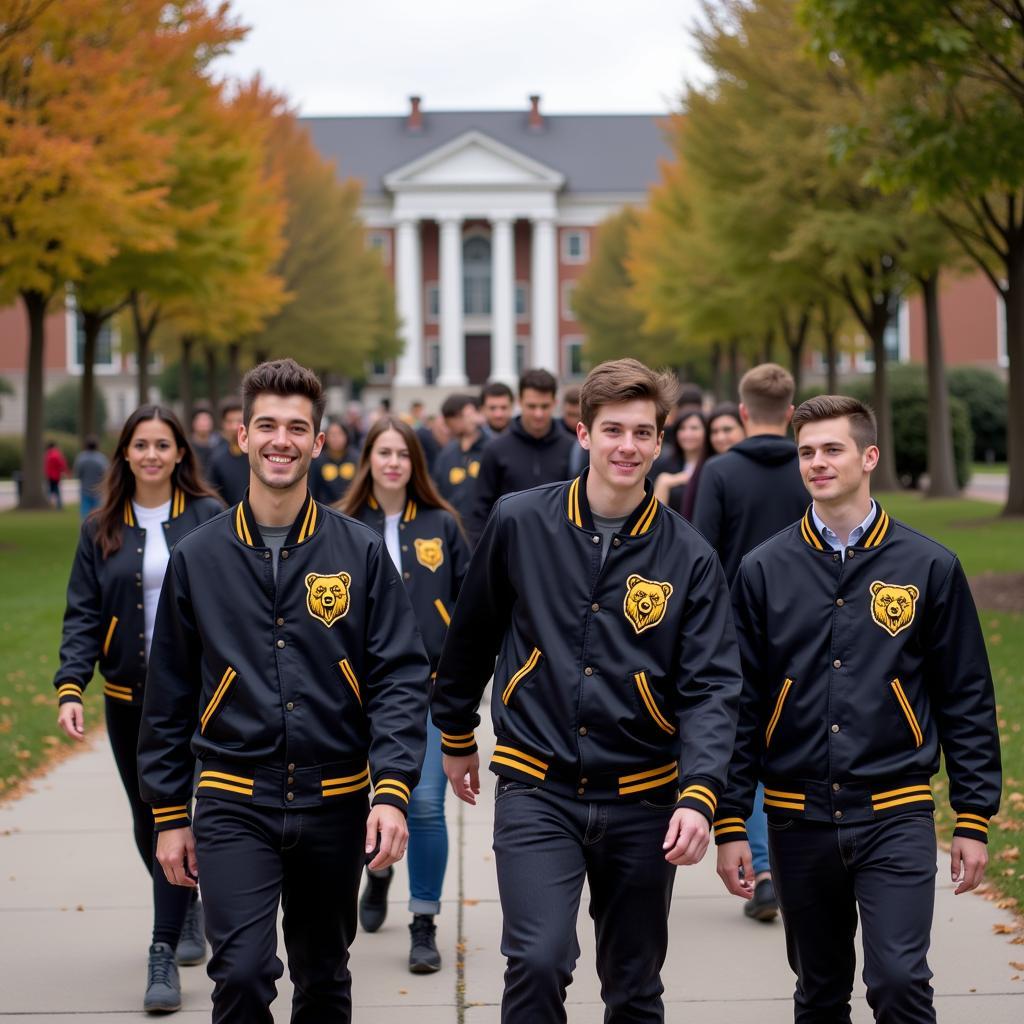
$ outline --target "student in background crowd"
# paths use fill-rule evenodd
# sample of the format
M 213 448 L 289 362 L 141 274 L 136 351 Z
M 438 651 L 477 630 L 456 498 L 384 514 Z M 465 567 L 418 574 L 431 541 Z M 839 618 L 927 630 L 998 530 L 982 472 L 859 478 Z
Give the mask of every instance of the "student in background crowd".
M 101 496 L 101 485 L 105 474 L 109 466 L 109 460 L 98 448 L 98 440 L 95 435 L 89 435 L 85 440 L 84 449 L 75 458 L 72 472 L 79 482 L 80 488 L 80 517 L 83 521 L 99 504 Z
M 682 383 L 679 387 L 676 399 L 666 421 L 664 430 L 665 438 L 661 453 L 652 465 L 649 477 L 654 482 L 662 472 L 672 472 L 677 468 L 678 450 L 674 441 L 675 427 L 684 412 L 694 411 L 703 412 L 703 392 L 698 385 L 691 383 Z
M 355 450 L 361 450 L 366 431 L 364 420 L 364 410 L 362 404 L 357 401 L 351 401 L 347 404 L 344 414 L 343 420 L 348 434 L 350 446 Z
M 492 438 L 501 435 L 507 430 L 512 419 L 514 406 L 514 396 L 512 391 L 507 385 L 497 382 L 492 382 L 484 385 L 481 391 L 480 402 L 481 411 L 484 419 L 484 434 Z
M 325 445 L 319 456 L 313 460 L 310 469 L 310 489 L 315 500 L 328 504 L 334 504 L 343 498 L 356 473 L 360 452 L 351 445 L 347 429 L 341 421 L 332 418 L 327 424 Z
M 427 472 L 423 451 L 412 429 L 400 420 L 384 418 L 369 430 L 354 482 L 341 509 L 370 526 L 384 538 L 388 552 L 402 578 L 434 673 L 441 653 L 449 621 L 468 563 L 469 549 L 452 508 L 438 493 Z M 412 973 L 433 973 L 441 968 L 434 918 L 441 910 L 441 895 L 448 854 L 448 839 L 444 813 L 446 779 L 442 765 L 440 732 L 428 720 L 426 753 L 418 786 L 413 790 L 408 810 L 409 841 L 408 852 L 411 921 L 409 967 Z M 367 932 L 376 932 L 385 921 L 392 867 L 370 871 L 359 905 L 360 923 Z
M 466 529 L 472 540 L 479 536 L 497 499 L 505 494 L 568 478 L 570 455 L 577 442 L 553 419 L 557 387 L 554 377 L 544 369 L 529 369 L 521 376 L 519 387 L 520 415 L 514 418 L 506 433 L 492 441 L 484 451 L 477 483 L 476 501 Z
M 190 442 L 205 476 L 208 475 L 210 459 L 215 451 L 226 442 L 222 436 L 215 432 L 213 414 L 206 405 L 196 405 L 191 418 L 191 429 Z
M 472 510 L 482 455 L 488 441 L 482 430 L 477 398 L 467 394 L 454 394 L 445 399 L 441 412 L 452 439 L 442 450 L 435 463 L 433 475 L 440 493 L 458 512 L 464 523 Z
M 673 428 L 672 443 L 675 455 L 655 479 L 655 493 L 659 500 L 689 519 L 693 503 L 693 498 L 704 463 L 712 454 L 706 422 L 702 413 L 691 407 L 680 413 Z
M 715 455 L 723 454 L 740 441 L 746 436 L 738 405 L 732 402 L 721 402 L 714 407 L 708 417 L 708 430 L 711 446 Z
M 577 441 L 577 426 L 580 421 L 580 388 L 576 386 L 570 386 L 563 391 L 561 424 L 576 442 L 570 456 L 569 471 L 570 477 L 579 475 L 588 463 L 587 453 Z
M 56 442 L 50 441 L 46 443 L 44 455 L 44 474 L 48 484 L 49 499 L 53 507 L 59 510 L 63 507 L 60 485 L 63 476 L 67 474 L 69 468 L 66 460 Z
M 123 786 L 130 802 L 136 847 L 152 880 L 153 928 L 143 1009 L 150 1012 L 170 1012 L 180 1008 L 181 994 L 177 964 L 202 964 L 206 955 L 201 909 L 194 892 L 172 886 L 154 860 L 154 816 L 140 795 L 137 756 L 144 690 L 157 606 L 171 550 L 182 536 L 221 511 L 221 503 L 203 483 L 194 454 L 173 411 L 160 405 L 143 405 L 133 412 L 123 427 L 108 474 L 102 507 L 83 524 L 68 587 L 59 666 L 54 680 L 59 702 L 58 726 L 73 739 L 81 741 L 86 733 L 83 694 L 98 664 L 103 683 L 106 730 Z
M 220 407 L 222 444 L 215 450 L 210 459 L 208 471 L 209 480 L 227 505 L 237 504 L 243 497 L 249 482 L 249 459 L 239 446 L 238 436 L 243 414 L 241 400 L 235 396 L 222 400 Z

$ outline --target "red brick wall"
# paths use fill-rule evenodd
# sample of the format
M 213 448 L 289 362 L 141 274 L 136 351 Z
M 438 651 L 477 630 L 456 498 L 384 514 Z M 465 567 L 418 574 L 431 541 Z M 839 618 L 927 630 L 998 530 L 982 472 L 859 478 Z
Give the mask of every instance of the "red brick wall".
M 529 221 L 519 219 L 514 226 L 514 262 L 516 283 L 525 282 L 527 299 L 525 319 L 517 319 L 516 335 L 520 338 L 528 338 L 531 332 L 530 314 L 532 307 L 531 262 L 532 228 Z M 531 353 L 527 352 L 527 364 L 531 363 Z
M 0 370 L 26 371 L 28 359 L 28 326 L 24 305 L 20 301 L 14 305 L 0 309 Z M 67 360 L 66 345 L 65 316 L 61 303 L 56 301 L 56 311 L 49 314 L 45 322 L 44 366 L 46 370 L 65 369 Z
M 565 363 L 565 354 L 563 340 L 567 335 L 583 335 L 582 325 L 573 317 L 566 315 L 564 296 L 566 282 L 576 281 L 586 270 L 589 260 L 593 257 L 595 240 L 595 230 L 588 227 L 562 227 L 557 230 L 559 329 L 558 330 L 559 362 L 560 374 L 565 375 L 568 369 Z M 564 240 L 566 233 L 579 232 L 586 236 L 586 254 L 587 260 L 581 263 L 566 263 L 564 256 Z
M 426 284 L 439 284 L 439 255 L 440 233 L 438 223 L 431 221 L 421 222 L 421 256 L 424 336 L 429 339 L 438 340 L 440 332 L 439 322 L 429 323 L 427 317 Z
M 998 357 L 999 306 L 996 292 L 991 283 L 983 274 L 979 273 L 957 278 L 947 273 L 940 286 L 940 314 L 947 365 L 976 364 L 995 365 Z M 910 353 L 912 362 L 925 361 L 924 312 L 922 299 L 918 294 L 909 301 L 910 323 Z

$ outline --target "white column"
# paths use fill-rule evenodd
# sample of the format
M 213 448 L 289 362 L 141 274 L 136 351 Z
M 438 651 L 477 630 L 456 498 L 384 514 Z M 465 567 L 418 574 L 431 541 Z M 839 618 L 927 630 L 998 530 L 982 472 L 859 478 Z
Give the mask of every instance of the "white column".
M 440 365 L 437 385 L 455 387 L 466 385 L 463 316 L 462 231 L 461 219 L 445 218 L 440 223 Z
M 531 307 L 532 345 L 531 367 L 546 369 L 554 375 L 559 377 L 558 328 L 559 313 L 558 302 L 558 271 L 555 224 L 551 218 L 539 218 L 532 221 L 531 283 L 532 302 Z
M 491 301 L 492 311 L 491 364 L 490 380 L 514 386 L 517 380 L 515 351 L 516 332 L 515 313 L 515 270 L 513 224 L 509 217 L 492 218 L 492 292 Z
M 398 223 L 396 234 L 395 259 L 396 297 L 398 312 L 402 322 L 400 330 L 404 341 L 404 349 L 397 361 L 397 371 L 393 383 L 398 386 L 420 386 L 424 384 L 423 366 L 422 283 L 420 230 L 418 220 L 404 219 Z

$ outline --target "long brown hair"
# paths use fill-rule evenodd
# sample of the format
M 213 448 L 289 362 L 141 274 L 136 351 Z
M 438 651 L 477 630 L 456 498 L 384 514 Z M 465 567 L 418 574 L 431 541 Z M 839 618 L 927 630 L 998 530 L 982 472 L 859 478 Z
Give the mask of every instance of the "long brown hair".
M 135 492 L 135 479 L 125 453 L 137 428 L 141 423 L 152 420 L 160 420 L 167 423 L 174 436 L 176 447 L 185 453 L 172 472 L 171 487 L 181 489 L 189 498 L 218 497 L 204 482 L 197 459 L 181 424 L 173 410 L 163 405 L 145 404 L 138 407 L 126 420 L 102 483 L 103 500 L 101 506 L 89 516 L 97 522 L 95 538 L 104 559 L 118 551 L 122 545 L 125 501 L 130 501 Z
M 393 430 L 399 433 L 409 450 L 412 470 L 409 482 L 406 486 L 407 494 L 424 507 L 442 509 L 452 515 L 461 529 L 461 522 L 458 513 L 438 492 L 428 472 L 422 444 L 413 429 L 403 421 L 393 417 L 382 417 L 371 426 L 364 441 L 356 473 L 350 486 L 338 507 L 348 515 L 356 515 L 372 496 L 373 481 L 371 473 L 370 458 L 377 439 L 386 431 Z

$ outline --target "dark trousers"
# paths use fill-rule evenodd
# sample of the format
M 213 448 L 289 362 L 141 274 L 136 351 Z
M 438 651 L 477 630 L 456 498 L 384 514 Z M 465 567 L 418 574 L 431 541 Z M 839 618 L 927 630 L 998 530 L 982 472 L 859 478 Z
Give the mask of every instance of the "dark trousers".
M 106 720 L 108 736 L 117 768 L 131 807 L 134 839 L 141 858 L 152 879 L 152 892 L 154 912 L 152 942 L 166 942 L 173 947 L 177 945 L 184 919 L 193 894 L 190 890 L 170 884 L 161 868 L 155 861 L 155 836 L 152 809 L 141 798 L 137 766 L 137 751 L 142 709 L 139 705 L 121 704 L 106 698 Z
M 793 820 L 782 823 L 769 821 L 768 833 L 774 883 L 784 921 L 789 962 L 797 976 L 794 1020 L 800 1024 L 848 1024 L 855 967 L 854 939 L 860 911 L 865 959 L 863 976 L 875 1020 L 887 1024 L 933 1024 L 935 1018 L 927 957 L 933 913 L 936 866 L 936 842 L 933 818 L 930 812 L 913 812 L 862 824 L 835 825 Z
M 348 1024 L 351 1020 L 351 981 L 348 950 L 356 931 L 358 883 L 365 862 L 364 841 L 368 805 L 365 797 L 338 800 L 314 808 L 287 810 L 260 807 L 228 800 L 199 797 L 193 821 L 208 936 L 213 950 L 207 971 L 214 982 L 212 1021 L 245 1024 L 273 1024 L 270 1009 L 284 967 L 277 955 L 277 910 L 283 905 L 283 930 L 294 994 L 291 1019 L 294 1024 Z
M 641 803 L 592 803 L 555 796 L 517 781 L 499 779 L 496 795 L 494 837 L 498 884 L 504 920 L 501 950 L 507 961 L 501 1019 L 504 1024 L 560 1024 L 567 1020 L 563 1001 L 580 951 L 575 926 L 585 878 L 591 889 L 590 915 L 595 922 L 597 960 L 606 1024 L 660 1024 L 664 1019 L 660 971 L 667 952 L 669 908 L 675 869 L 665 861 L 661 844 L 674 808 Z

